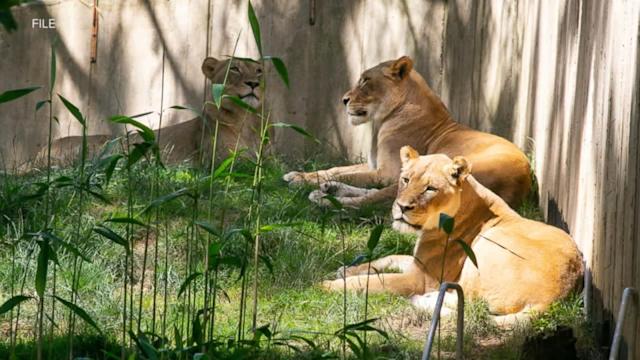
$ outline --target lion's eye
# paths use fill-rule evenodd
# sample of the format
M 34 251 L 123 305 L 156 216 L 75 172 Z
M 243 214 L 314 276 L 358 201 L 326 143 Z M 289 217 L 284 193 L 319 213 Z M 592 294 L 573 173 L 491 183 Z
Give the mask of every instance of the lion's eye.
M 361 87 L 365 85 L 369 80 L 369 78 L 362 78 L 360 81 L 360 85 Z
M 433 193 L 438 191 L 438 189 L 432 186 L 427 186 L 424 191 L 425 193 L 430 192 L 432 192 Z
M 405 184 L 405 185 L 409 183 L 409 178 L 407 177 L 402 177 L 402 179 L 401 179 L 403 184 Z
M 256 72 L 258 76 L 262 75 L 262 69 L 260 68 L 259 67 L 256 71 Z
M 238 67 L 236 66 L 232 66 L 230 69 L 230 71 L 237 73 L 240 73 L 240 71 Z

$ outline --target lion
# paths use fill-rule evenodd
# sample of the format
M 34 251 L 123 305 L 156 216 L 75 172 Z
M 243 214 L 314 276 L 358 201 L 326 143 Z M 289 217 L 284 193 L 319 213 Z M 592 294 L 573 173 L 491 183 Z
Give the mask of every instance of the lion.
M 293 171 L 284 175 L 283 179 L 291 184 L 307 183 L 320 185 L 320 190 L 313 191 L 309 196 L 312 201 L 328 204 L 325 194 L 331 194 L 344 205 L 355 207 L 386 200 L 391 201 L 397 190 L 397 179 L 401 168 L 397 155 L 402 146 L 409 145 L 426 154 L 442 153 L 451 157 L 462 155 L 474 163 L 474 176 L 482 183 L 500 196 L 513 207 L 517 207 L 527 195 L 531 186 L 530 166 L 526 155 L 512 143 L 500 137 L 487 133 L 473 130 L 454 121 L 444 104 L 430 88 L 420 74 L 413 69 L 413 62 L 411 58 L 404 56 L 396 60 L 384 62 L 363 72 L 356 86 L 344 95 L 343 100 L 350 123 L 355 126 L 372 122 L 372 146 L 367 163 L 332 168 L 308 173 Z M 366 189 L 378 185 L 384 185 L 382 189 Z
M 216 120 L 218 124 L 218 134 L 216 146 L 216 158 L 222 159 L 239 149 L 257 150 L 260 143 L 260 116 L 247 111 L 228 98 L 224 98 L 219 109 L 211 102 L 207 102 L 204 108 L 205 122 L 199 117 L 154 131 L 160 148 L 163 152 L 163 160 L 170 163 L 185 161 L 202 161 L 205 165 L 210 163 L 212 152 L 211 142 L 216 129 Z M 233 63 L 229 66 L 231 59 L 221 60 L 208 56 L 202 63 L 202 73 L 213 83 L 223 83 L 226 74 L 227 80 L 224 90 L 225 95 L 237 96 L 253 108 L 258 109 L 262 104 L 263 94 L 260 84 L 263 71 L 261 64 L 253 61 L 233 59 Z M 55 140 L 52 144 L 51 152 L 52 164 L 58 166 L 68 166 L 79 159 L 82 147 L 82 136 L 71 136 Z M 94 155 L 113 137 L 109 135 L 92 135 L 87 137 L 87 146 L 89 157 Z M 47 148 L 43 148 L 37 155 L 35 160 L 27 165 L 30 168 L 47 166 Z M 130 141 L 132 143 L 140 140 L 136 133 Z
M 392 255 L 368 263 L 339 270 L 339 279 L 323 283 L 326 288 L 339 291 L 345 286 L 351 290 L 363 290 L 368 285 L 370 294 L 384 291 L 412 297 L 412 302 L 419 307 L 434 308 L 441 277 L 443 281 L 458 281 L 467 297 L 485 299 L 491 312 L 498 315 L 527 314 L 531 311 L 544 311 L 555 301 L 566 297 L 578 284 L 583 275 L 582 256 L 571 237 L 561 229 L 521 217 L 502 199 L 470 175 L 472 164 L 467 158 L 458 156 L 453 159 L 443 154 L 421 156 L 410 145 L 401 149 L 402 166 L 398 192 L 392 208 L 393 226 L 396 230 L 412 232 L 419 235 L 412 255 Z M 454 218 L 454 228 L 449 238 L 439 227 L 439 217 L 444 213 Z M 459 238 L 473 249 L 478 267 L 465 255 L 463 247 L 451 240 Z M 444 302 L 454 307 L 457 297 L 450 292 Z M 383 273 L 388 269 L 396 269 L 401 273 Z

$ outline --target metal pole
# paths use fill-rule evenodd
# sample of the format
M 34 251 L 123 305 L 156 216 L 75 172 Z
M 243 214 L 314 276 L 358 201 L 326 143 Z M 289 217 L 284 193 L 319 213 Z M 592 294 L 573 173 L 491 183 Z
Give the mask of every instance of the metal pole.
M 637 293 L 636 288 L 628 287 L 624 289 L 622 296 L 621 305 L 618 314 L 618 319 L 614 333 L 611 349 L 609 357 L 609 360 L 617 360 L 619 355 L 619 351 L 622 338 L 622 334 L 624 326 L 624 322 L 628 303 L 631 297 L 637 307 Z
M 455 289 L 458 297 L 457 312 L 457 325 L 456 348 L 456 359 L 460 360 L 463 359 L 463 344 L 464 322 L 464 297 L 463 290 L 458 283 L 443 282 L 440 287 L 434 311 L 430 328 L 424 348 L 422 356 L 422 360 L 429 360 L 437 326 L 440 320 L 440 315 L 446 291 L 450 289 Z

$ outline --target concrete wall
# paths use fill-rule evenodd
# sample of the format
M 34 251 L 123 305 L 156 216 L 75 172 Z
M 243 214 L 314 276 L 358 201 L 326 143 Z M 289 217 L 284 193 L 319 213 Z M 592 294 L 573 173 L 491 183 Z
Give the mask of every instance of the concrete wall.
M 302 125 L 328 143 L 334 152 L 354 159 L 366 153 L 370 138 L 367 126 L 353 128 L 347 124 L 340 101 L 342 94 L 356 81 L 361 71 L 381 61 L 407 54 L 413 57 L 419 70 L 460 122 L 507 137 L 533 154 L 540 188 L 540 202 L 549 221 L 571 231 L 593 272 L 593 294 L 590 305 L 605 344 L 610 340 L 606 324 L 616 315 L 623 287 L 640 287 L 640 220 L 638 182 L 640 128 L 638 124 L 638 40 L 640 19 L 640 2 L 627 0 L 490 1 L 445 0 L 315 1 L 315 25 L 309 23 L 311 1 L 257 0 L 253 2 L 262 25 L 264 52 L 282 57 L 288 65 L 292 88 L 287 91 L 272 72 L 268 78 L 274 119 Z M 199 69 L 205 55 L 221 56 L 231 54 L 236 36 L 240 34 L 238 56 L 257 56 L 246 16 L 246 1 L 129 1 L 101 0 L 97 63 L 89 64 L 92 10 L 85 2 L 58 0 L 24 6 L 14 12 L 22 29 L 11 35 L 0 31 L 0 52 L 11 55 L 0 57 L 0 91 L 36 84 L 48 85 L 49 42 L 57 35 L 59 72 L 56 90 L 78 104 L 89 115 L 90 133 L 118 132 L 103 121 L 109 114 L 134 114 L 180 104 L 198 107 L 205 96 L 205 83 Z M 36 101 L 47 97 L 44 90 L 0 109 L 0 150 L 7 162 L 25 160 L 44 144 L 46 137 L 46 115 L 33 112 Z M 317 149 L 301 138 L 277 132 L 275 144 L 280 154 L 300 157 Z M 79 133 L 79 128 L 57 101 L 54 111 L 61 120 L 55 131 L 57 137 Z M 30 22 L 33 17 L 56 17 L 57 30 L 31 30 Z M 640 330 L 638 322 L 630 322 L 625 334 L 625 350 L 633 357 L 634 332 Z M 190 114 L 171 111 L 162 119 L 166 125 L 191 118 Z M 145 118 L 150 125 L 157 126 L 158 114 Z

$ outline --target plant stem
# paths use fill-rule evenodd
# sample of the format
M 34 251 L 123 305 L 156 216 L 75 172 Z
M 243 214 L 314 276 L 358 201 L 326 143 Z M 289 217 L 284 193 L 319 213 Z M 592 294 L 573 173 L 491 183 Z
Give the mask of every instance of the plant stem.
M 209 298 L 210 287 L 209 270 L 210 258 L 209 249 L 212 243 L 212 235 L 208 233 L 205 249 L 204 282 L 204 301 L 203 328 L 206 334 L 207 330 Z M 210 173 L 209 200 L 209 204 L 207 212 L 207 219 L 211 219 L 214 203 L 213 194 L 214 182 L 213 175 L 214 175 L 217 141 L 219 127 L 219 123 L 216 118 L 214 134 L 212 140 L 212 146 L 210 168 Z M 204 336 L 208 341 L 213 335 L 209 332 L 208 337 Z M 205 352 L 205 347 L 203 344 L 202 348 L 202 352 Z M 206 117 L 203 121 L 207 121 Z
M 154 224 L 155 230 L 154 265 L 153 278 L 152 318 L 151 321 L 151 332 L 155 334 L 156 328 L 157 295 L 157 289 L 159 249 L 160 232 L 159 229 L 159 209 L 155 208 L 155 220 Z M 166 56 L 166 49 L 163 45 L 162 60 L 162 68 L 161 87 L 163 91 L 161 91 L 159 122 L 157 136 L 156 140 L 159 148 L 160 145 L 163 121 L 164 91 L 165 64 Z M 157 162 L 154 171 L 154 175 L 152 195 L 155 200 L 159 195 L 159 175 L 160 167 Z

